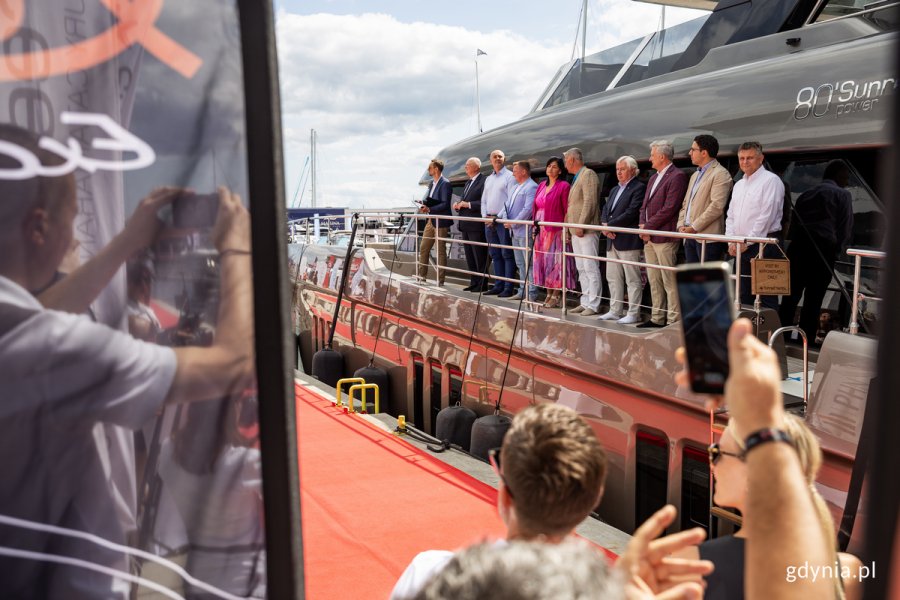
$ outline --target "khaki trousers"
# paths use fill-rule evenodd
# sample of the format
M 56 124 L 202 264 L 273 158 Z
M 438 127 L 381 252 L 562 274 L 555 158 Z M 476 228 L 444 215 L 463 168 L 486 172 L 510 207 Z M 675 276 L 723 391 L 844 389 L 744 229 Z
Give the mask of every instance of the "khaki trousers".
M 429 263 L 430 254 L 435 242 L 435 236 L 442 238 L 449 238 L 449 227 L 435 228 L 431 218 L 427 222 L 420 241 L 418 262 L 418 275 L 422 280 L 426 279 Z M 437 266 L 444 267 L 447 261 L 446 242 L 439 240 L 437 242 Z M 439 268 L 437 271 L 437 280 L 439 284 L 443 285 L 445 277 L 445 269 Z
M 648 267 L 647 272 L 652 294 L 652 307 L 651 322 L 662 325 L 675 323 L 680 319 L 677 297 L 676 280 L 674 271 L 664 271 Z M 646 241 L 644 249 L 646 263 L 664 266 L 675 266 L 677 249 L 680 242 L 657 243 Z

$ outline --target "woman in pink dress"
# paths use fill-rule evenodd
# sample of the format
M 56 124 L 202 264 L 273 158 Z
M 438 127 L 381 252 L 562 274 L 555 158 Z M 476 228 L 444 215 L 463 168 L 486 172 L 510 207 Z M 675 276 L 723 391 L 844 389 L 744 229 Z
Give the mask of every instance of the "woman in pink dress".
M 544 306 L 550 308 L 559 307 L 562 303 L 561 287 L 562 269 L 561 257 L 563 245 L 562 231 L 560 227 L 542 226 L 535 240 L 533 264 L 535 285 L 547 288 L 547 296 Z M 534 218 L 539 221 L 556 222 L 564 222 L 567 209 L 570 186 L 562 177 L 567 173 L 562 159 L 558 157 L 551 157 L 546 164 L 546 172 L 548 179 L 540 184 L 536 193 L 534 205 Z M 567 260 L 566 271 L 566 289 L 574 289 L 576 285 L 576 269 L 574 258 L 570 256 Z M 571 251 L 570 245 L 566 250 Z

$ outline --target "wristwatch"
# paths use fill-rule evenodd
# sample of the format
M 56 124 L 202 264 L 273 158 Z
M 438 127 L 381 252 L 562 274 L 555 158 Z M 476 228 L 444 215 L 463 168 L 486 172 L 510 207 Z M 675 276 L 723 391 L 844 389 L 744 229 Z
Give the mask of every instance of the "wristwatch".
M 744 440 L 744 455 L 747 455 L 754 448 L 760 445 L 770 442 L 784 442 L 793 446 L 793 440 L 789 434 L 784 430 L 772 428 L 763 428 L 752 433 Z

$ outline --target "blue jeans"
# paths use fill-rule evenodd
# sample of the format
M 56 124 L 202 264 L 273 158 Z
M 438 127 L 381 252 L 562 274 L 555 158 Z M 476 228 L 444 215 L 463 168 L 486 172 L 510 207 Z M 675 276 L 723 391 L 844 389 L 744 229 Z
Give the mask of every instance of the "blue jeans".
M 495 247 L 497 244 L 507 246 L 511 245 L 511 240 L 509 232 L 506 228 L 499 224 L 493 227 L 485 226 L 486 241 L 492 245 L 490 248 L 490 254 L 493 264 L 494 275 L 498 277 L 512 278 L 514 277 L 516 265 L 513 250 L 511 249 Z M 498 291 L 511 291 L 515 289 L 515 283 L 500 280 L 495 280 L 493 288 Z
M 537 298 L 537 290 L 533 284 L 533 265 L 526 266 L 526 251 L 530 256 L 533 246 L 533 238 L 527 240 L 523 237 L 518 237 L 513 232 L 512 237 L 513 245 L 523 250 L 514 250 L 514 257 L 519 273 L 520 279 L 527 279 L 528 299 L 534 302 Z

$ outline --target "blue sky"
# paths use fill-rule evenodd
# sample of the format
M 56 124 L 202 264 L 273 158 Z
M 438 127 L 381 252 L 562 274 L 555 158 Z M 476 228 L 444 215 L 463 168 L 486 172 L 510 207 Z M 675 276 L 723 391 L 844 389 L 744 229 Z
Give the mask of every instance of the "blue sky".
M 309 131 L 315 127 L 318 137 L 318 205 L 372 208 L 406 206 L 422 194 L 417 183 L 429 160 L 447 146 L 476 132 L 474 53 L 479 48 L 488 53 L 478 61 L 482 124 L 486 131 L 526 115 L 557 69 L 571 57 L 582 0 L 559 0 L 553 3 L 459 1 L 439 4 L 409 0 L 277 0 L 276 5 L 276 38 L 278 43 L 285 150 L 287 203 L 296 202 L 301 170 L 310 152 Z M 661 7 L 629 0 L 590 0 L 586 52 L 595 52 L 656 30 Z M 666 21 L 668 26 L 703 14 L 698 11 L 667 8 Z M 310 206 L 309 182 L 304 185 L 301 206 Z

